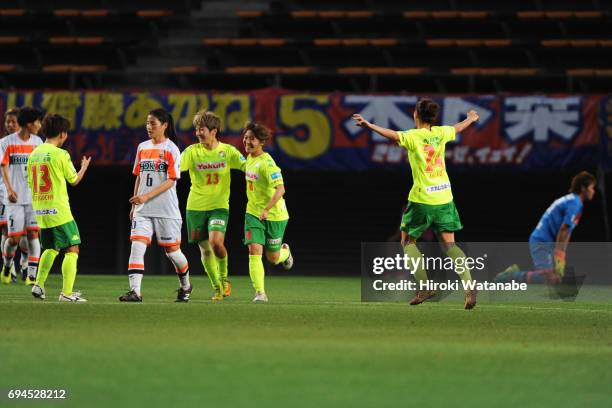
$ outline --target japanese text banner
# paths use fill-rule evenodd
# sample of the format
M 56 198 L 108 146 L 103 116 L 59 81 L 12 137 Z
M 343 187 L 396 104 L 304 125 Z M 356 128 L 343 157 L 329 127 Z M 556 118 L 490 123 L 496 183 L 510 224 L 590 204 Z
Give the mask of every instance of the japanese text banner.
M 144 126 L 148 111 L 161 107 L 171 112 L 175 121 L 181 150 L 194 141 L 192 118 L 199 109 L 211 110 L 222 118 L 221 140 L 241 147 L 241 128 L 247 120 L 260 121 L 272 129 L 274 137 L 268 148 L 282 168 L 293 169 L 363 170 L 373 168 L 400 168 L 406 165 L 406 151 L 380 136 L 355 126 L 351 114 L 358 113 L 371 122 L 391 129 L 404 130 L 414 127 L 413 111 L 419 96 L 333 93 L 329 94 L 299 93 L 273 88 L 254 91 L 227 93 L 172 92 L 32 91 L 0 91 L 3 108 L 30 105 L 67 117 L 72 122 L 71 137 L 66 146 L 76 161 L 83 155 L 92 155 L 97 165 L 132 165 L 137 145 L 147 138 Z M 601 109 L 609 105 L 607 97 L 592 95 L 525 95 L 497 96 L 482 95 L 433 98 L 441 105 L 439 124 L 451 125 L 462 120 L 467 111 L 474 109 L 480 114 L 479 122 L 459 135 L 456 142 L 446 146 L 446 166 L 459 169 L 481 167 L 529 170 L 542 170 L 596 167 L 603 156 L 599 149 L 608 145 L 599 136 L 607 134 L 598 125 L 598 119 L 606 118 Z

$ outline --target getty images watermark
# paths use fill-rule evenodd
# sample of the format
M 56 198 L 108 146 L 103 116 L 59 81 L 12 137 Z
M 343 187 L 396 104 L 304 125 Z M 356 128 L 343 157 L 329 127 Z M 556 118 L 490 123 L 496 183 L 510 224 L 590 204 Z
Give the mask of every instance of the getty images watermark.
M 589 301 L 598 300 L 610 301 L 610 296 L 604 295 L 612 290 L 612 243 L 570 243 L 567 252 L 567 265 L 563 276 L 557 278 L 551 270 L 540 270 L 534 261 L 542 262 L 541 248 L 535 248 L 527 242 L 482 242 L 456 243 L 456 249 L 450 251 L 437 242 L 425 243 L 419 242 L 418 251 L 406 253 L 399 243 L 362 243 L 361 266 L 362 275 L 361 298 L 363 302 L 402 301 L 410 300 L 416 290 L 433 290 L 437 292 L 436 301 L 461 297 L 466 290 L 478 290 L 480 301 L 507 302 L 562 300 L 566 301 L 585 300 Z M 421 279 L 414 279 L 416 273 Z M 422 279 L 426 272 L 427 279 Z
M 474 279 L 464 280 L 462 275 L 484 271 L 487 254 L 477 257 L 468 256 L 456 258 L 437 256 L 427 256 L 421 255 L 417 257 L 397 254 L 394 256 L 373 258 L 371 267 L 373 275 L 378 275 L 381 279 L 375 279 L 372 283 L 374 291 L 396 290 L 400 291 L 431 290 L 437 291 L 458 290 L 476 290 L 480 291 L 499 290 L 527 290 L 527 282 L 500 282 L 478 281 Z M 407 272 L 412 276 L 419 270 L 428 271 L 442 270 L 446 272 L 455 272 L 461 279 L 460 281 L 450 280 L 439 282 L 429 279 L 417 282 L 413 279 L 401 279 L 397 281 L 385 281 L 381 275 L 390 272 Z

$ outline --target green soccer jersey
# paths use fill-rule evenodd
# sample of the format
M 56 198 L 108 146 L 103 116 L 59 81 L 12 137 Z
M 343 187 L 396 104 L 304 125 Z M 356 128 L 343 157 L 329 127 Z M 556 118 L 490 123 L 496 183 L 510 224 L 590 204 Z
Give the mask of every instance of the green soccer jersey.
M 187 210 L 202 211 L 208 211 L 216 209 L 229 209 L 230 184 L 231 180 L 230 169 L 238 169 L 244 172 L 246 161 L 242 154 L 232 145 L 221 143 L 214 149 L 208 150 L 204 145 L 197 143 L 186 148 L 181 155 L 180 171 L 189 171 L 191 186 L 186 206 Z
M 272 158 L 268 153 L 264 153 L 256 157 L 249 155 L 246 160 L 246 164 L 245 175 L 247 187 L 247 198 L 248 200 L 246 212 L 256 217 L 260 216 L 274 194 L 277 186 L 284 184 L 281 171 Z M 288 219 L 289 215 L 286 206 L 285 200 L 282 197 L 270 210 L 268 216 L 268 221 L 283 221 Z
M 67 191 L 66 182 L 73 183 L 77 178 L 77 172 L 72 162 L 68 152 L 49 143 L 43 143 L 34 149 L 28 159 L 27 166 L 28 183 L 32 192 L 32 205 L 35 212 L 38 225 L 42 228 L 50 228 L 67 223 L 73 220 Z
M 434 205 L 444 204 L 453 200 L 450 181 L 445 168 L 445 144 L 450 141 L 454 141 L 456 136 L 454 126 L 434 126 L 430 129 L 415 129 L 397 132 L 399 136 L 398 144 L 408 150 L 408 155 L 413 177 L 413 185 L 410 191 L 408 199 L 413 202 Z

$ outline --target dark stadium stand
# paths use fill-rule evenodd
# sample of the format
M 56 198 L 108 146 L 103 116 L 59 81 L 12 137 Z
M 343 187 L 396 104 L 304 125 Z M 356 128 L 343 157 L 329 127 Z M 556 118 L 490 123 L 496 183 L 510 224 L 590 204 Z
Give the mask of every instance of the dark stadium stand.
M 452 92 L 566 91 L 571 92 L 606 91 L 612 89 L 611 60 L 607 57 L 612 46 L 612 1 L 497 1 L 494 8 L 486 1 L 431 1 L 419 4 L 393 1 L 256 1 L 245 4 L 239 1 L 195 1 L 128 3 L 114 0 L 100 1 L 95 9 L 81 7 L 78 1 L 21 1 L 0 1 L 0 87 L 33 87 L 43 76 L 52 76 L 55 87 L 157 87 L 235 89 L 271 86 L 316 90 Z M 419 84 L 415 83 L 413 75 L 419 75 Z

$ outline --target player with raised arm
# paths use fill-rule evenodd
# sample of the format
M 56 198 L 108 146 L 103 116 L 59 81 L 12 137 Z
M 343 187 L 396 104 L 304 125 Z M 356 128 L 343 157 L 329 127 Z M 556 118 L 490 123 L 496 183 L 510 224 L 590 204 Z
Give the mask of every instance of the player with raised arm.
M 159 246 L 164 248 L 166 255 L 175 268 L 179 282 L 176 302 L 188 302 L 192 291 L 189 275 L 189 268 L 187 260 L 180 248 L 182 220 L 179 208 L 175 182 L 180 178 L 180 151 L 175 143 L 176 135 L 173 118 L 170 113 L 162 109 L 153 109 L 147 116 L 146 129 L 150 139 L 139 144 L 132 173 L 136 176 L 133 197 L 129 200 L 132 205 L 130 213 L 131 227 L 131 250 L 128 268 L 130 290 L 118 299 L 123 302 L 142 302 L 141 285 L 145 267 L 144 258 L 147 247 L 151 242 L 152 237 L 155 233 Z
M 28 185 L 27 162 L 30 153 L 43 142 L 37 135 L 41 125 L 42 114 L 39 110 L 29 107 L 24 107 L 19 110 L 17 118 L 20 130 L 3 138 L 0 144 L 0 153 L 3 178 L 7 193 L 5 201 L 8 226 L 8 238 L 3 249 L 4 254 L 5 268 L 10 270 L 13 266 L 15 253 L 22 236 L 27 236 L 28 242 L 28 275 L 26 279 L 26 285 L 34 285 L 40 256 L 40 243 L 38 234 L 39 230 L 32 208 L 32 201 L 31 192 Z
M 495 282 L 508 282 L 513 281 L 529 283 L 544 283 L 559 284 L 565 273 L 566 249 L 573 231 L 581 219 L 584 202 L 592 200 L 595 194 L 596 177 L 586 171 L 582 171 L 573 177 L 568 194 L 564 195 L 553 202 L 544 213 L 529 238 L 530 251 L 535 269 L 530 271 L 521 271 L 517 264 L 513 265 L 495 277 Z
M 200 249 L 203 266 L 208 276 L 214 291 L 212 300 L 219 301 L 231 294 L 231 283 L 228 278 L 228 255 L 224 242 L 228 222 L 231 175 L 230 169 L 244 170 L 246 161 L 241 153 L 233 146 L 219 141 L 218 136 L 221 126 L 221 119 L 212 112 L 200 111 L 195 116 L 193 122 L 198 143 L 192 144 L 183 151 L 181 158 L 181 171 L 189 171 L 191 185 L 186 208 L 187 224 L 189 243 L 196 243 Z
M 465 265 L 465 254 L 455 243 L 454 232 L 463 228 L 453 200 L 450 181 L 445 166 L 445 144 L 456 140 L 456 135 L 478 120 L 477 111 L 469 111 L 465 120 L 452 126 L 435 126 L 440 107 L 432 99 L 420 99 L 417 103 L 413 116 L 416 128 L 408 131 L 395 131 L 370 123 L 357 113 L 352 117 L 358 126 L 375 132 L 397 143 L 407 149 L 413 178 L 413 185 L 409 194 L 407 207 L 401 222 L 401 243 L 406 255 L 412 258 L 421 258 L 422 255 L 416 244 L 417 240 L 430 226 L 442 242 L 448 256 L 455 264 L 463 257 L 461 265 Z M 410 301 L 410 305 L 417 305 L 434 296 L 436 291 L 426 290 L 418 290 L 415 297 Z M 465 309 L 472 309 L 476 304 L 476 290 L 465 290 Z M 415 279 L 419 282 L 426 282 L 428 278 L 422 262 L 419 261 L 417 270 L 413 271 Z M 464 273 L 457 273 L 463 281 L 471 281 L 471 272 L 466 267 Z
M 61 268 L 63 280 L 62 290 L 59 296 L 59 302 L 86 302 L 79 292 L 74 292 L 73 288 L 77 272 L 77 263 L 81 241 L 78 227 L 72 215 L 66 185 L 67 180 L 73 187 L 79 184 L 88 168 L 91 158 L 83 157 L 79 173 L 75 169 L 68 152 L 61 148 L 68 138 L 69 120 L 57 114 L 46 114 L 42 124 L 42 133 L 46 138 L 45 142 L 34 149 L 29 157 L 27 164 L 28 183 L 32 192 L 32 204 L 40 230 L 41 243 L 44 250 L 40 260 L 40 265 L 35 285 L 31 288 L 34 298 L 45 299 L 45 283 L 55 259 L 60 252 L 65 253 Z
M 262 260 L 264 249 L 267 260 L 274 265 L 282 264 L 285 269 L 290 269 L 294 262 L 289 245 L 283 242 L 284 233 L 288 222 L 289 216 L 284 198 L 285 190 L 283 179 L 280 168 L 276 164 L 271 156 L 262 149 L 271 135 L 269 130 L 261 124 L 250 122 L 246 122 L 243 132 L 243 141 L 247 155 L 245 172 L 247 199 L 248 199 L 245 218 L 245 232 L 244 243 L 248 246 L 249 254 L 249 273 L 256 293 L 253 302 L 268 302 L 268 298 L 265 292 L 264 278 L 265 272 Z

